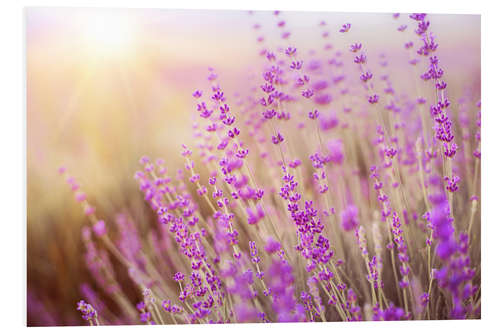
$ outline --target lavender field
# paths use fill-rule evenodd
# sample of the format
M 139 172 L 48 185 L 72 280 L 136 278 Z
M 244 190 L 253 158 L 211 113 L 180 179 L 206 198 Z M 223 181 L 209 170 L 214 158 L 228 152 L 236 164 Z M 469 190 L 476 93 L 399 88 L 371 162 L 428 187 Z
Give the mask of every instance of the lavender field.
M 28 326 L 85 325 L 135 325 L 474 319 L 481 319 L 481 109 L 480 16 L 406 13 L 385 14 L 217 11 L 29 9 L 27 15 L 28 228 L 27 307 Z

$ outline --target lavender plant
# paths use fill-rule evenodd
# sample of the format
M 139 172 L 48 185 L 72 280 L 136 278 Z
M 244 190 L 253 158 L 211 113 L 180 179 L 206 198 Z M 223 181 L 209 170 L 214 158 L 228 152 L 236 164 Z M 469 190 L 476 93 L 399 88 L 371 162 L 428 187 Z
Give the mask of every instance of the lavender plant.
M 462 99 L 460 111 L 449 98 L 446 74 L 438 58 L 438 43 L 426 14 L 410 14 L 411 24 L 399 24 L 400 14 L 394 14 L 394 33 L 406 34 L 409 40 L 400 50 L 409 54 L 409 62 L 400 68 L 391 67 L 389 55 L 374 56 L 363 42 L 349 37 L 357 27 L 348 23 L 329 29 L 326 22 L 320 22 L 318 35 L 324 47 L 309 53 L 292 45 L 293 33 L 276 10 L 276 29 L 280 42 L 270 46 L 258 23 L 253 26 L 262 59 L 258 76 L 249 77 L 246 85 L 231 98 L 218 80 L 219 73 L 210 67 L 207 81 L 192 93 L 195 118 L 193 124 L 194 146 L 183 145 L 180 154 L 184 160 L 184 168 L 170 171 L 168 161 L 142 156 L 135 179 L 156 220 L 146 235 L 140 233 L 129 215 L 118 214 L 115 222 L 104 221 L 74 178 L 67 175 L 67 181 L 92 224 L 82 229 L 86 263 L 100 292 L 85 284 L 77 307 L 88 324 L 151 324 L 450 319 L 480 318 L 481 295 L 480 286 L 479 184 L 480 170 L 480 103 L 475 104 L 476 90 Z M 416 83 L 411 89 L 390 80 L 393 71 L 406 72 L 408 81 Z M 477 112 L 477 125 L 468 119 Z M 419 64 L 425 64 L 425 70 L 419 74 Z M 355 72 L 344 64 L 354 63 Z

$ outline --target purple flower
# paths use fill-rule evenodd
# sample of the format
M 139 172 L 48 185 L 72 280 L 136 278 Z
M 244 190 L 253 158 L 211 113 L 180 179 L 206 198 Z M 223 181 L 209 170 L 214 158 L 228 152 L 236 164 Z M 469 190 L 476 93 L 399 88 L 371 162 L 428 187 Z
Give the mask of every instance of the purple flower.
M 362 73 L 360 77 L 361 81 L 366 82 L 371 79 L 373 78 L 373 74 L 370 72 L 364 72 L 366 73 Z
M 140 301 L 140 302 L 136 304 L 136 306 L 137 310 L 141 311 L 145 309 L 146 307 L 144 302 L 142 301 Z
M 332 114 L 323 115 L 325 114 L 320 114 L 319 119 L 319 123 L 321 130 L 326 131 L 327 131 L 334 128 L 338 125 L 339 121 L 337 117 L 334 113 L 330 113 Z
M 86 200 L 86 198 L 87 198 L 85 193 L 81 192 L 76 192 L 75 194 L 75 198 L 77 202 L 82 202 Z
M 339 31 L 339 32 L 344 33 L 348 32 L 350 30 L 351 26 L 351 24 L 349 23 L 345 23 L 347 24 L 343 24 L 340 30 Z
M 287 55 L 291 57 L 295 55 L 297 50 L 295 49 L 297 48 L 293 47 L 290 46 L 286 48 L 285 53 Z
M 409 15 L 410 18 L 417 21 L 421 21 L 425 19 L 426 15 L 425 13 L 414 13 Z
M 275 110 L 273 109 L 269 109 L 264 111 L 263 111 L 262 115 L 263 115 L 265 119 L 272 119 L 277 114 Z
M 80 300 L 77 304 L 77 310 L 80 311 L 84 320 L 90 321 L 93 319 L 97 319 L 97 313 L 91 304 L 86 303 L 84 300 Z
M 106 225 L 104 221 L 102 220 L 98 220 L 93 226 L 92 228 L 95 234 L 99 237 L 100 237 L 106 234 Z
M 264 249 L 269 253 L 274 253 L 278 251 L 281 247 L 281 244 L 277 241 L 270 237 L 268 239 Z
M 291 66 L 290 64 L 290 68 L 296 70 L 300 70 L 302 68 L 303 62 L 304 61 L 292 61 Z
M 362 48 L 362 44 L 360 43 L 355 43 L 350 46 L 350 51 L 354 53 L 358 52 Z
M 308 117 L 311 119 L 313 119 L 313 120 L 318 118 L 319 116 L 319 111 L 317 110 L 313 110 L 315 111 L 311 111 L 308 113 Z
M 248 224 L 256 224 L 262 219 L 265 217 L 265 214 L 261 206 L 260 204 L 256 205 L 256 210 L 255 212 L 251 210 L 251 209 L 247 207 L 246 209 L 248 216 Z
M 322 93 L 324 94 L 319 94 L 314 98 L 314 102 L 319 105 L 327 105 L 333 100 L 332 95 L 327 93 Z
M 341 165 L 343 163 L 344 157 L 343 147 L 343 143 L 341 139 L 332 139 L 327 142 L 327 147 L 329 151 L 328 160 L 334 163 L 335 164 Z
M 276 314 L 279 322 L 296 322 L 305 320 L 305 312 L 303 306 L 296 301 L 294 294 L 294 284 L 295 280 L 291 266 L 286 261 L 278 260 L 272 263 L 266 274 L 266 285 L 269 287 L 273 302 L 272 307 Z
M 365 54 L 362 53 L 357 56 L 355 56 L 354 61 L 354 63 L 359 64 L 365 64 L 367 60 L 367 58 Z
M 140 315 L 140 321 L 144 323 L 152 321 L 151 320 L 151 313 L 149 312 L 142 312 Z
M 473 120 L 474 104 L 481 90 L 473 72 L 465 90 L 460 79 L 447 80 L 437 41 L 426 14 L 410 14 L 412 29 L 418 37 L 401 39 L 409 59 L 389 63 L 388 50 L 375 59 L 373 68 L 367 69 L 367 47 L 353 40 L 347 44 L 355 65 L 345 62 L 348 50 L 335 49 L 323 20 L 316 29 L 317 48 L 299 51 L 285 40 L 290 34 L 281 15 L 272 24 L 277 34 L 274 39 L 258 31 L 258 56 L 249 72 L 242 67 L 233 74 L 244 73 L 240 80 L 230 79 L 231 92 L 222 89 L 216 72 L 210 67 L 205 89 L 188 92 L 196 99 L 192 126 L 193 146 L 182 145 L 179 170 L 174 156 L 159 161 L 143 156 L 134 177 L 148 207 L 156 225 L 136 225 L 121 216 L 114 226 L 96 213 L 92 197 L 61 167 L 72 194 L 91 221 L 81 231 L 84 258 L 94 282 L 103 295 L 82 294 L 95 308 L 85 301 L 78 302 L 77 308 L 90 325 L 99 324 L 96 308 L 105 324 L 128 322 L 154 324 L 154 319 L 180 323 L 279 322 L 347 320 L 389 320 L 475 318 L 480 317 L 480 274 L 476 273 L 479 240 L 467 223 L 479 219 L 480 151 L 481 147 L 480 112 Z M 133 317 L 115 317 L 98 298 L 112 296 L 130 287 L 129 281 L 146 291 Z M 402 72 L 410 63 L 427 86 L 419 97 L 407 82 L 393 80 L 393 73 Z M 157 273 L 171 275 L 174 281 L 159 286 L 154 265 L 163 262 L 168 265 Z M 407 31 L 407 22 L 398 22 L 387 39 Z M 124 262 L 131 281 L 119 277 Z M 164 296 L 159 309 L 152 293 Z M 338 31 L 348 33 L 352 25 L 346 22 Z M 450 98 L 462 90 L 464 95 L 455 103 Z M 377 50 L 377 40 L 365 40 Z M 379 234 L 379 225 L 388 233 Z M 255 31 L 262 26 L 252 23 Z M 30 310 L 30 317 L 40 311 Z
M 180 282 L 184 280 L 184 276 L 185 277 L 183 273 L 179 272 L 176 272 L 174 275 L 174 279 L 176 282 Z
M 446 189 L 450 192 L 455 192 L 459 190 L 458 184 L 460 181 L 460 177 L 455 175 L 450 178 L 451 177 L 447 177 L 443 178 L 447 181 L 447 184 Z
M 359 225 L 358 209 L 354 204 L 353 206 L 352 204 L 347 206 L 341 214 L 341 224 L 342 228 L 346 231 L 350 231 L 358 227 Z
M 379 99 L 379 96 L 376 94 L 370 96 L 369 95 L 368 100 L 370 104 L 374 104 L 378 103 Z
M 307 89 L 303 91 L 302 92 L 302 96 L 306 98 L 309 98 L 313 96 L 314 94 L 313 90 L 311 89 Z
M 272 143 L 276 145 L 284 141 L 284 137 L 278 132 L 276 136 L 272 136 Z

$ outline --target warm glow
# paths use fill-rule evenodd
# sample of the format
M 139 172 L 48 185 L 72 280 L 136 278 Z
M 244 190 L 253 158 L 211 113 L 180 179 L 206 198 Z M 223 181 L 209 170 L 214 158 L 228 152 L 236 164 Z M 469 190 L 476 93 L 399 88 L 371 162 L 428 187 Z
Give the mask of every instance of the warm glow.
M 135 23 L 131 17 L 114 13 L 96 12 L 89 17 L 87 16 L 81 25 L 81 29 L 83 41 L 90 52 L 99 55 L 111 55 L 115 56 L 123 53 L 129 49 L 134 40 L 135 28 Z

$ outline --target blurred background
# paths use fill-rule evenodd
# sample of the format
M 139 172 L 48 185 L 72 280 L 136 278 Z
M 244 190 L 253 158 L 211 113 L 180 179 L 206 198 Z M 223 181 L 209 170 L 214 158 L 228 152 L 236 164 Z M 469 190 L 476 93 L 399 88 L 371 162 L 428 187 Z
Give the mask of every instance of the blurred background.
M 82 186 L 101 217 L 113 220 L 116 213 L 125 212 L 145 226 L 152 221 L 133 176 L 142 155 L 164 158 L 171 172 L 181 163 L 180 144 L 192 142 L 191 120 L 195 104 L 191 95 L 193 91 L 205 85 L 209 67 L 214 67 L 219 75 L 221 86 L 230 96 L 244 86 L 249 75 L 259 73 L 259 49 L 255 38 L 263 34 L 269 46 L 280 40 L 276 17 L 270 12 L 169 10 L 159 9 L 118 9 L 28 8 L 25 12 L 26 22 L 27 120 L 27 255 L 28 325 L 77 325 L 82 323 L 76 310 L 76 302 L 81 298 L 80 287 L 83 282 L 92 282 L 83 260 L 80 230 L 87 222 L 65 181 L 56 170 L 63 164 Z M 361 41 L 371 54 L 386 53 L 394 65 L 408 61 L 403 45 L 410 38 L 414 40 L 413 23 L 401 15 L 401 22 L 395 22 L 391 14 L 316 13 L 284 12 L 280 14 L 291 34 L 290 42 L 301 50 L 318 49 L 324 45 L 318 23 L 323 19 L 330 30 L 334 47 L 345 50 L 345 42 L 335 40 L 342 23 L 352 23 L 352 38 Z M 453 90 L 453 82 L 468 82 L 478 84 L 480 69 L 480 16 L 464 15 L 430 15 L 432 31 L 436 33 L 440 47 L 440 58 L 445 67 L 451 93 L 458 98 L 464 91 Z M 396 28 L 406 22 L 409 26 L 407 34 L 397 33 Z M 408 79 L 395 73 L 394 83 L 404 85 Z M 263 27 L 258 33 L 251 27 L 257 22 Z

